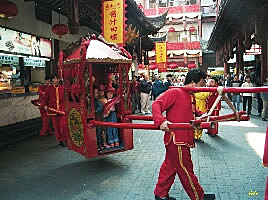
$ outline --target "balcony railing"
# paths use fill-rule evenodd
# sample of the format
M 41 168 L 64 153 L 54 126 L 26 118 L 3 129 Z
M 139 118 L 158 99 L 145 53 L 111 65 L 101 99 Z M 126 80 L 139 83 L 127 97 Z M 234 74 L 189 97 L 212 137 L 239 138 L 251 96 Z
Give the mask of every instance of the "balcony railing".
M 200 42 L 201 41 L 195 41 L 191 42 L 168 42 L 167 45 L 167 50 L 199 50 L 201 49 Z
M 168 13 L 169 14 L 189 13 L 190 12 L 200 12 L 200 6 L 199 4 L 195 4 L 193 5 L 178 6 L 170 7 L 162 7 L 146 9 L 143 10 L 145 15 L 148 16 L 152 16 L 162 14 L 166 11 L 169 10 Z

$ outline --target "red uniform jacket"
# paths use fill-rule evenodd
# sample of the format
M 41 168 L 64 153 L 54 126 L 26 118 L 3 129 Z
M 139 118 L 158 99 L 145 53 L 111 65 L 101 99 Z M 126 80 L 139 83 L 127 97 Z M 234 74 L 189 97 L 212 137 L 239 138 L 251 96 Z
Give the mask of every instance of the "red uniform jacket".
M 47 106 L 61 111 L 65 111 L 64 98 L 64 87 L 63 85 L 59 85 L 58 87 L 53 86 L 55 85 L 51 85 L 47 87 L 46 90 L 47 95 L 45 95 L 42 101 L 42 106 Z M 56 114 L 49 111 L 48 110 L 48 115 L 56 115 Z
M 152 107 L 152 111 L 154 123 L 158 127 L 166 120 L 162 114 L 166 110 L 166 116 L 167 120 L 173 123 L 188 123 L 194 119 L 194 113 L 193 108 L 196 107 L 192 105 L 192 98 L 190 94 L 182 89 L 178 88 L 168 90 L 160 96 L 153 102 Z M 164 143 L 167 144 L 173 139 L 173 142 L 178 145 L 185 145 L 189 147 L 194 147 L 194 130 L 177 130 L 170 132 L 166 132 L 164 136 Z
M 44 98 L 46 95 L 46 88 L 49 86 L 47 85 L 40 85 L 38 89 L 39 99 L 37 100 L 41 103 L 42 103 Z M 42 107 L 38 108 L 40 109 L 40 112 L 45 112 L 44 108 Z
M 207 105 L 208 109 L 210 109 L 214 103 L 218 96 L 218 93 L 212 93 L 208 98 L 208 104 Z M 221 102 L 220 100 L 215 109 L 216 110 L 220 110 L 221 108 Z

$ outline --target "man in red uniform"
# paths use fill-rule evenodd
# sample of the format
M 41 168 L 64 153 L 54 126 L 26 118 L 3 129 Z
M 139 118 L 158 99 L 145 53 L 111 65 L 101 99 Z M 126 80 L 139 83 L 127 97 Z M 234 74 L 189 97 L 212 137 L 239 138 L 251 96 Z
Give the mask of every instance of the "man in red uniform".
M 198 180 L 193 171 L 193 164 L 191 159 L 190 148 L 195 146 L 194 141 L 194 130 L 178 130 L 170 131 L 167 124 L 178 123 L 188 123 L 194 119 L 195 111 L 195 105 L 191 103 L 194 96 L 180 88 L 174 88 L 165 92 L 154 101 L 152 107 L 153 115 L 153 119 L 156 126 L 160 127 L 161 130 L 165 131 L 164 140 L 166 151 L 165 159 L 160 169 L 159 176 L 154 192 L 156 200 L 177 200 L 173 197 L 169 197 L 169 191 L 174 181 L 176 174 L 179 176 L 180 180 L 190 199 L 195 200 L 211 200 L 215 199 L 215 194 L 204 194 L 203 189 L 198 182 Z M 184 87 L 194 87 L 203 85 L 206 77 L 206 74 L 199 69 L 194 69 L 187 73 Z M 166 110 L 166 118 L 161 114 Z
M 52 130 L 50 126 L 49 125 L 49 117 L 47 111 L 43 108 L 45 107 L 39 107 L 40 111 L 40 113 L 42 120 L 42 129 L 40 131 L 40 136 L 45 136 L 47 132 L 49 132 L 48 135 L 50 135 L 52 134 Z M 46 89 L 49 85 L 50 81 L 48 77 L 46 77 L 45 80 L 45 84 L 39 86 L 38 90 L 39 98 L 39 102 L 41 103 L 43 99 L 47 94 L 46 93 Z
M 64 111 L 65 113 L 64 93 L 64 86 L 59 84 L 59 80 L 57 75 L 53 75 L 53 84 L 48 87 L 47 87 L 46 91 L 47 95 L 45 95 L 42 105 L 46 107 L 45 108 L 47 111 L 47 107 L 53 108 L 57 110 Z M 57 141 L 59 141 L 59 147 L 64 147 L 64 141 L 66 140 L 65 125 L 65 116 L 58 115 L 50 111 L 48 111 L 48 115 L 52 116 L 51 117 Z
M 218 97 L 218 93 L 212 93 L 208 98 L 208 104 L 207 102 L 208 110 L 209 111 L 212 106 L 217 98 Z M 209 134 L 211 136 L 216 136 L 218 133 L 218 122 L 215 122 L 215 127 L 210 129 L 208 129 L 207 134 Z M 218 87 L 218 79 L 216 77 L 212 77 L 209 81 L 209 85 L 207 86 L 212 87 Z M 219 102 L 212 113 L 211 116 L 219 116 L 219 112 L 221 108 L 221 103 L 219 100 Z

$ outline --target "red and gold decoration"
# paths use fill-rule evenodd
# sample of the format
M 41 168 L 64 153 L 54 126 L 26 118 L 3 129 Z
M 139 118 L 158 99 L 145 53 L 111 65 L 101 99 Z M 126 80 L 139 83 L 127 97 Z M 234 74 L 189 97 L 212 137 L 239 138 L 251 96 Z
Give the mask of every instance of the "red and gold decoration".
M 189 29 L 189 32 L 195 32 L 196 30 L 197 29 L 193 26 L 192 25 Z
M 157 65 L 155 63 L 151 63 L 149 66 L 150 71 L 151 70 L 153 70 L 157 69 Z
M 55 24 L 54 26 L 53 24 L 52 31 L 53 33 L 60 36 L 58 37 L 61 38 L 62 38 L 62 35 L 64 35 L 68 33 L 68 26 L 64 24 Z
M 80 111 L 76 108 L 71 108 L 71 109 L 68 115 L 68 127 L 70 134 L 71 139 L 73 143 L 77 146 L 82 146 L 84 142 L 83 127 L 82 119 Z
M 113 0 L 109 1 L 104 1 L 103 4 L 102 13 L 102 17 L 103 21 L 102 34 L 104 38 L 107 42 L 115 43 L 119 45 L 119 46 L 123 46 L 125 38 L 124 38 L 126 26 L 125 23 L 126 20 L 125 15 L 125 0 Z
M 175 32 L 175 28 L 174 27 L 170 27 L 168 31 L 171 32 Z
M 126 38 L 125 43 L 128 44 L 132 44 L 135 40 L 135 39 L 139 37 L 139 31 L 136 30 L 136 27 L 132 27 L 132 24 L 130 24 L 127 28 Z
M 67 34 L 69 30 L 67 25 L 65 24 L 61 24 L 60 19 L 60 12 L 59 15 L 59 23 L 52 26 L 52 31 L 54 34 L 59 35 L 59 38 L 62 38 L 62 34 L 63 35 Z
M 158 68 L 159 72 L 163 72 L 167 71 L 167 43 L 165 42 L 157 42 L 155 43 L 156 57 L 156 61 Z

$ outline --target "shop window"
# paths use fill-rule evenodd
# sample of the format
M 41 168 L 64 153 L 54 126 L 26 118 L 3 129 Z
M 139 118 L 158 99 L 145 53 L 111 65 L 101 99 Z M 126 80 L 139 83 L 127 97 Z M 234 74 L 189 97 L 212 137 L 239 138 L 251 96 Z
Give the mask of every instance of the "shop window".
M 197 1 L 195 0 L 186 0 L 185 3 L 185 5 L 192 5 L 197 3 Z
M 191 42 L 195 41 L 199 41 L 199 39 L 198 34 L 196 29 L 195 31 L 191 32 L 190 33 L 190 40 Z

